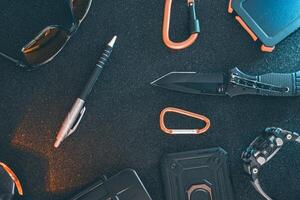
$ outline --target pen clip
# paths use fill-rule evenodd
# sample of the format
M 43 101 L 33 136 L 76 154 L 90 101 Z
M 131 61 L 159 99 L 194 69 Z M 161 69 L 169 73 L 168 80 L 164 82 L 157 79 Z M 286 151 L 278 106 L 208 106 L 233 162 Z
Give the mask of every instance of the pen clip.
M 78 127 L 79 123 L 81 122 L 82 118 L 83 117 L 86 110 L 86 107 L 83 107 L 79 114 L 79 117 L 77 121 L 71 129 L 69 130 L 68 135 L 69 136 L 73 133 L 75 132 Z

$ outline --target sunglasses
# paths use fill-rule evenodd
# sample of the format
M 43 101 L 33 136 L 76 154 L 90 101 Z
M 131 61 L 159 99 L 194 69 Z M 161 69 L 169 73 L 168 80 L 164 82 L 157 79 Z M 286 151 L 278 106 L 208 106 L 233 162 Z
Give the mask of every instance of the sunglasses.
M 49 62 L 61 51 L 68 41 L 73 35 L 77 30 L 89 11 L 92 1 L 93 0 L 68 0 L 68 5 L 70 9 L 72 16 L 72 26 L 68 29 L 62 26 L 58 25 L 51 25 L 42 30 L 36 37 L 22 48 L 21 52 L 24 58 L 22 61 L 14 58 L 4 53 L 0 52 L 0 56 L 1 56 L 13 62 L 18 66 L 28 70 L 34 69 Z
M 11 200 L 15 194 L 15 190 L 17 190 L 20 196 L 21 195 L 22 197 L 23 193 L 23 190 L 21 184 L 19 180 L 13 171 L 5 164 L 1 162 L 0 163 L 0 181 L 1 179 L 0 186 L 0 199 L 7 200 Z

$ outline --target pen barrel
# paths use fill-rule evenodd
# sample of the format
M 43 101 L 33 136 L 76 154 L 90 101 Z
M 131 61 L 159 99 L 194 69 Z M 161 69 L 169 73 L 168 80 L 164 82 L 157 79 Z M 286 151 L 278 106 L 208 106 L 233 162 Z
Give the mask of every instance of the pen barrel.
M 84 106 L 84 104 L 85 102 L 81 99 L 79 97 L 73 105 L 72 108 L 64 120 L 64 121 L 60 128 L 58 133 L 57 134 L 55 146 L 58 147 L 62 141 L 72 133 L 72 128 L 74 127 L 76 120 L 77 120 L 80 113 Z
M 80 96 L 81 99 L 86 100 L 89 95 L 90 94 L 92 89 L 101 73 L 113 49 L 113 48 L 109 46 L 108 45 L 102 54 L 96 65 L 96 67 L 93 72 L 92 75 L 88 81 L 85 87 Z

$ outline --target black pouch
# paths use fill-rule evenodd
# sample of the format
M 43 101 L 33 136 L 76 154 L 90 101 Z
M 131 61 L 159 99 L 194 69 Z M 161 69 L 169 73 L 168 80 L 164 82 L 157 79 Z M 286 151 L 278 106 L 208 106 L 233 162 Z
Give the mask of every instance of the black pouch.
M 126 169 L 111 178 L 99 181 L 90 187 L 86 189 L 71 199 L 72 200 L 152 200 L 145 188 L 143 184 L 135 171 L 131 169 Z
M 231 181 L 229 176 L 229 172 L 227 162 L 227 153 L 221 148 L 213 148 L 211 149 L 169 154 L 167 154 L 162 161 L 162 172 L 164 181 L 166 198 L 168 200 L 234 200 Z

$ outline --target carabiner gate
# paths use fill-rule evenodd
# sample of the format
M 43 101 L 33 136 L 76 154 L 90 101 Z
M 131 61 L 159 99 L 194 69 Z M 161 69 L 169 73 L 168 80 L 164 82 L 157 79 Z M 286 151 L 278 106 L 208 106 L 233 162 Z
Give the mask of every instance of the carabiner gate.
M 191 33 L 190 37 L 186 40 L 182 42 L 174 42 L 170 40 L 169 36 L 170 20 L 171 15 L 172 1 L 174 0 L 166 0 L 165 3 L 164 15 L 163 24 L 163 40 L 166 46 L 172 49 L 179 50 L 186 48 L 193 44 L 196 40 L 200 31 L 200 24 L 198 19 L 197 18 L 195 7 L 195 0 L 187 0 L 188 5 L 190 14 L 190 33 Z

